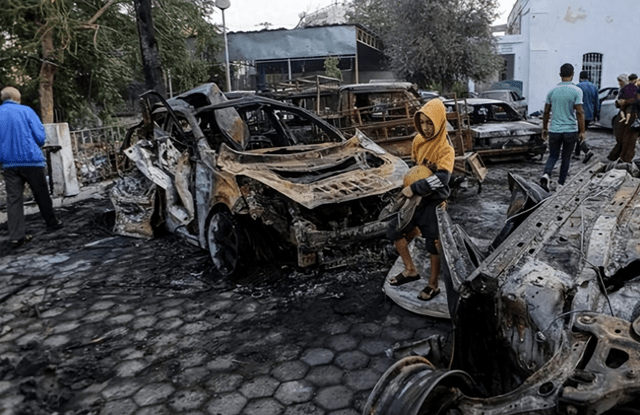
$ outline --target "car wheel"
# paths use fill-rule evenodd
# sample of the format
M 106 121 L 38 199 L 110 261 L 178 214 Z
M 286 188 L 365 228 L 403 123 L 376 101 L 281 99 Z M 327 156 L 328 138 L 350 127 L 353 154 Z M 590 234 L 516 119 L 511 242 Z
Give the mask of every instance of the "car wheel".
M 239 226 L 228 211 L 223 210 L 212 213 L 207 229 L 207 240 L 209 252 L 215 268 L 218 273 L 225 277 L 230 276 L 235 272 L 239 265 L 240 259 L 242 233 Z

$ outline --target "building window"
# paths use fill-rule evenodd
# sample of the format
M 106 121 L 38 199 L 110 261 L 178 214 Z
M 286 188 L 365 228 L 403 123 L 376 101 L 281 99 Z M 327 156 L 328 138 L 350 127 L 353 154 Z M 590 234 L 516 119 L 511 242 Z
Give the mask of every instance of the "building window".
M 599 90 L 601 86 L 602 66 L 602 61 L 603 55 L 599 53 L 587 53 L 583 55 L 582 70 L 588 72 L 590 81 L 597 86 Z

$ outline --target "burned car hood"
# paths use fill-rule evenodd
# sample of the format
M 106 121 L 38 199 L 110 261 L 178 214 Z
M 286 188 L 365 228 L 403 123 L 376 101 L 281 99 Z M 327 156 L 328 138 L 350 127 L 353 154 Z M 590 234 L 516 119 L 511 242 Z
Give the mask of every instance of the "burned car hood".
M 476 124 L 471 126 L 474 137 L 485 138 L 520 136 L 528 136 L 537 134 L 541 134 L 542 128 L 536 125 L 525 121 L 508 121 L 504 122 L 492 122 L 484 124 Z
M 217 167 L 236 176 L 246 176 L 274 189 L 308 209 L 312 209 L 325 204 L 345 202 L 363 197 L 382 194 L 402 186 L 402 179 L 409 167 L 401 159 L 386 152 L 358 130 L 354 137 L 341 143 L 329 143 L 313 145 L 304 145 L 247 151 L 235 151 L 225 145 L 221 147 L 217 160 Z

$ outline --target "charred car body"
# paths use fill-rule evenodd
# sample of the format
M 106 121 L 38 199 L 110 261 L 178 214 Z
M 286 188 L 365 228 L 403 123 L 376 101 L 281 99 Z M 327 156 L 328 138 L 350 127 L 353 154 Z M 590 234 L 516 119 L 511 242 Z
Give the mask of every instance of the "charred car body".
M 597 162 L 587 167 L 564 187 L 562 192 L 550 195 L 535 184 L 514 175 L 509 177 L 512 193 L 507 222 L 488 249 L 479 249 L 459 225 L 453 223 L 444 210 L 438 212 L 447 296 L 455 332 L 453 359 L 437 367 L 422 356 L 405 357 L 388 370 L 371 393 L 364 414 L 462 414 L 469 415 L 546 414 L 594 415 L 603 414 L 636 414 L 640 404 L 640 180 L 625 170 L 611 169 Z
M 128 133 L 129 146 L 124 152 L 135 164 L 139 181 L 124 177 L 113 189 L 112 198 L 116 211 L 116 233 L 149 237 L 153 235 L 153 226 L 162 226 L 187 238 L 191 243 L 209 250 L 216 269 L 221 275 L 231 275 L 247 254 L 255 252 L 260 258 L 270 258 L 282 252 L 295 252 L 300 266 L 315 264 L 325 248 L 384 235 L 385 223 L 378 220 L 379 213 L 401 186 L 407 166 L 401 159 L 391 155 L 360 133 L 347 140 L 333 127 L 304 109 L 259 96 L 227 100 L 214 84 L 208 84 L 150 108 L 143 121 Z
M 525 120 L 505 101 L 480 98 L 470 98 L 463 100 L 444 100 L 445 107 L 452 112 L 458 112 L 464 116 L 464 124 L 468 123 L 469 125 L 458 126 L 455 121 L 450 120 L 454 128 L 463 130 L 468 128 L 471 132 L 472 150 L 477 152 L 486 161 L 497 161 L 508 158 L 517 157 L 529 157 L 542 156 L 547 148 L 541 137 L 542 127 Z

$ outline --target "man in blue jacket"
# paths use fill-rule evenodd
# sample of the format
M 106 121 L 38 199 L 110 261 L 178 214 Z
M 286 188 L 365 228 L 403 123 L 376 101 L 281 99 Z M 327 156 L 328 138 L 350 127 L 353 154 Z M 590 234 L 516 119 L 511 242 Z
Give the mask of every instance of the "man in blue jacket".
M 600 106 L 597 86 L 588 81 L 589 75 L 587 71 L 580 71 L 580 82 L 576 85 L 583 91 L 583 105 L 585 124 L 585 129 L 589 127 L 590 124 L 599 118 L 599 112 Z M 595 152 L 591 151 L 584 140 L 576 145 L 575 153 L 576 157 L 579 157 L 581 150 L 585 153 L 583 163 L 587 163 L 593 156 Z
M 31 240 L 33 236 L 26 234 L 23 204 L 23 195 L 25 182 L 29 184 L 40 211 L 49 231 L 58 229 L 63 226 L 61 221 L 56 217 L 48 190 L 45 172 L 46 161 L 40 148 L 45 144 L 45 133 L 43 125 L 34 111 L 30 108 L 20 104 L 21 95 L 17 88 L 7 87 L 0 91 L 0 142 L 0 163 L 3 167 L 7 194 L 7 207 L 9 238 L 13 248 L 17 247 Z

